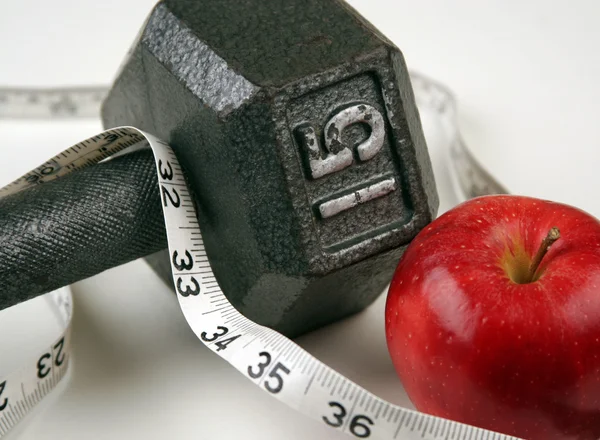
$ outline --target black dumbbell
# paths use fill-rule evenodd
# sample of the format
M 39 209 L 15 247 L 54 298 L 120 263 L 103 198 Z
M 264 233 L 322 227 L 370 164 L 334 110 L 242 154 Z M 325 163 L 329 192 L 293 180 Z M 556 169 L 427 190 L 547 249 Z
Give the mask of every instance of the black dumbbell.
M 406 244 L 435 217 L 438 204 L 433 175 L 405 63 L 399 50 L 342 0 L 164 0 L 155 7 L 129 54 L 102 108 L 104 126 L 133 125 L 169 141 L 182 164 L 199 208 L 199 219 L 210 260 L 220 284 L 233 305 L 248 317 L 293 337 L 363 309 L 384 290 Z M 171 286 L 169 259 L 166 250 L 147 259 Z M 130 197 L 125 190 L 117 208 L 134 212 L 140 197 Z M 109 212 L 117 202 L 113 192 L 104 203 L 98 211 Z M 160 248 L 164 243 L 164 234 L 153 233 Z M 36 189 L 49 192 L 56 182 Z M 146 256 L 142 248 L 134 254 Z
M 127 60 L 103 108 L 104 126 L 134 125 L 164 138 L 172 145 L 185 170 L 196 196 L 205 243 L 220 285 L 234 305 L 248 317 L 293 336 L 361 310 L 383 291 L 405 245 L 436 215 L 437 199 L 431 168 L 405 64 L 400 51 L 342 0 L 164 0 L 155 8 Z M 166 252 L 158 266 L 168 267 Z

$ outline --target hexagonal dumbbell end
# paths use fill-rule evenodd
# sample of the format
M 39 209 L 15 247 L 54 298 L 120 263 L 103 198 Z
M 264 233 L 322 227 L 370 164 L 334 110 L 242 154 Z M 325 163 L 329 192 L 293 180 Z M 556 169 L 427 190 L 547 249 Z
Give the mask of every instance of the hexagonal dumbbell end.
M 401 52 L 362 17 L 341 0 L 164 0 L 155 7 L 121 70 L 102 110 L 104 126 L 133 125 L 169 141 L 182 163 L 197 201 L 204 241 L 218 281 L 232 304 L 248 317 L 292 337 L 364 309 L 384 290 L 407 243 L 435 217 L 438 204 L 433 175 L 408 75 Z M 151 264 L 168 279 L 168 254 L 152 257 Z

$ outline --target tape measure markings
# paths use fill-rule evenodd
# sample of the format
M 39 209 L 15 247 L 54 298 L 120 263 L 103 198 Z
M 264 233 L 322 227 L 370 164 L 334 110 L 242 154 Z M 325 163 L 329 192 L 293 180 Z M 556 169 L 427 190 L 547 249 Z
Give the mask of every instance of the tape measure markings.
M 47 88 L 5 88 L 0 88 L 0 117 L 25 118 L 50 118 L 97 117 L 100 106 L 107 93 L 107 87 Z
M 60 177 L 72 171 L 92 165 L 131 146 L 148 143 L 154 153 L 159 188 L 167 233 L 174 283 L 180 305 L 187 322 L 200 340 L 210 349 L 228 362 L 256 385 L 293 408 L 335 429 L 359 438 L 439 440 L 453 438 L 457 430 L 475 440 L 490 439 L 506 440 L 514 438 L 406 409 L 382 400 L 321 362 L 290 340 L 273 330 L 250 321 L 233 308 L 220 289 L 210 266 L 195 213 L 194 205 L 175 154 L 167 144 L 133 127 L 122 127 L 109 130 L 75 145 L 1 190 L 1 197 Z M 52 293 L 51 298 L 65 322 L 66 329 L 63 335 L 42 354 L 35 365 L 29 365 L 0 383 L 4 383 L 0 399 L 10 383 L 8 410 L 0 411 L 0 438 L 4 435 L 61 380 L 68 367 L 70 348 L 70 321 L 72 301 Z M 14 383 L 20 383 L 22 398 L 15 399 Z
M 34 359 L 29 360 L 26 365 L 5 377 L 0 379 L 0 438 L 7 434 L 42 400 L 51 392 L 67 373 L 69 365 L 71 348 L 70 336 L 72 313 L 72 304 L 70 291 L 66 289 L 62 289 L 47 294 L 45 299 L 49 302 L 51 309 L 60 321 L 62 332 L 59 337 Z

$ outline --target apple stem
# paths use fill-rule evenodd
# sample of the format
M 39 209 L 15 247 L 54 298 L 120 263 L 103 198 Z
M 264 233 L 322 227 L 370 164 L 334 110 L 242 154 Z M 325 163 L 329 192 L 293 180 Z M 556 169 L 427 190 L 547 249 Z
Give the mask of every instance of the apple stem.
M 556 242 L 560 237 L 560 230 L 556 227 L 552 227 L 542 242 L 529 268 L 528 278 L 528 282 L 532 282 L 536 279 L 535 276 L 541 262 L 544 257 L 554 242 Z

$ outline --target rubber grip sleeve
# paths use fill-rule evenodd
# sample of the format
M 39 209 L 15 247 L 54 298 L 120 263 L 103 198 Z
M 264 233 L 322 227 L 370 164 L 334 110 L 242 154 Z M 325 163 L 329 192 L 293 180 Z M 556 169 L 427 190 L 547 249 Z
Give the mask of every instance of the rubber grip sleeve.
M 0 310 L 5 308 L 128 262 L 166 248 L 167 244 L 153 157 L 151 150 L 140 150 L 72 173 L 54 181 L 25 190 L 0 200 Z

